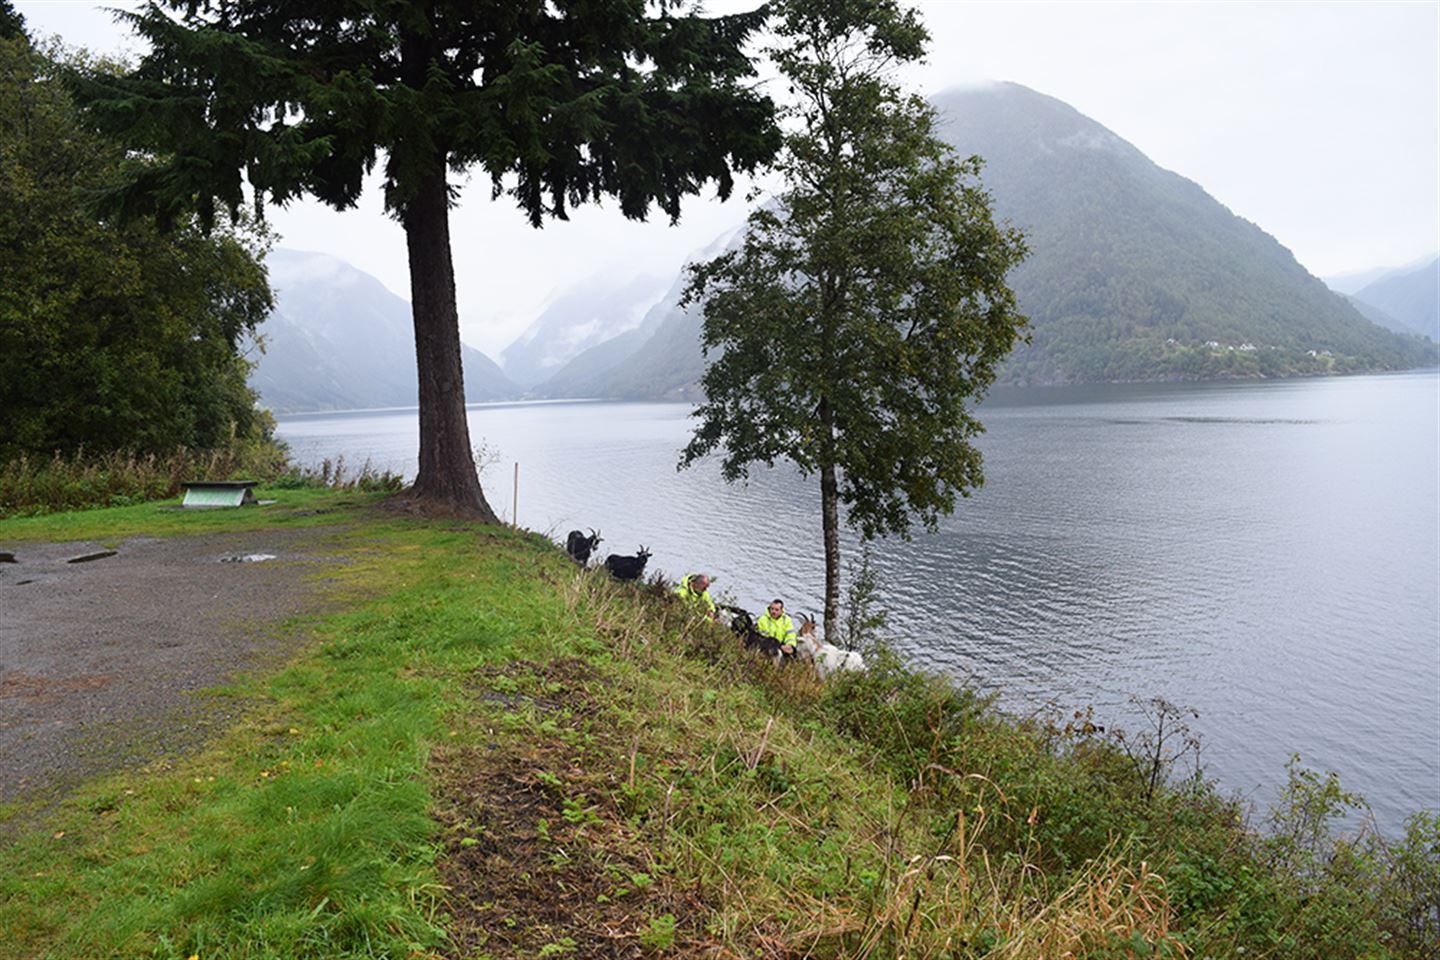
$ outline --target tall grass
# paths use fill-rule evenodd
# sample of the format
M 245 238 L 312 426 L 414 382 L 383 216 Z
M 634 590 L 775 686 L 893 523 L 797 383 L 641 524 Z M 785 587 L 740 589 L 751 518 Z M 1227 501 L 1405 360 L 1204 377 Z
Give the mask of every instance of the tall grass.
M 348 466 L 343 458 L 327 459 L 315 467 L 299 467 L 290 463 L 285 445 L 276 441 L 233 439 L 229 444 L 213 449 L 178 448 L 166 454 L 127 452 L 91 453 L 82 449 L 71 455 L 56 454 L 47 459 L 21 456 L 0 466 L 0 518 L 125 505 L 178 496 L 185 482 L 245 479 L 287 488 L 316 487 L 366 490 L 398 490 L 403 483 L 399 474 L 375 469 L 367 462 L 358 469 Z
M 237 479 L 272 479 L 284 471 L 287 462 L 284 448 L 272 442 L 237 440 L 211 451 L 180 447 L 166 454 L 126 452 L 93 453 L 82 449 L 70 455 L 57 453 L 47 459 L 21 455 L 0 467 L 0 517 L 31 515 L 96 507 L 119 506 L 176 496 L 186 481 Z
M 626 815 L 660 819 L 669 848 L 659 854 L 719 893 L 721 918 L 715 924 L 732 942 L 763 941 L 778 955 L 893 958 L 1209 957 L 1328 958 L 1440 958 L 1440 820 L 1433 812 L 1414 817 L 1404 838 L 1385 840 L 1369 829 L 1348 837 L 1336 828 L 1356 800 L 1333 780 L 1292 766 L 1289 786 L 1262 828 L 1251 827 L 1240 802 L 1223 796 L 1194 769 L 1178 707 L 1154 705 L 1151 730 L 1107 733 L 1085 713 L 1071 721 L 1006 715 L 980 694 L 911 667 L 883 648 L 868 650 L 869 670 L 821 682 L 805 668 L 777 669 L 736 649 L 733 638 L 687 619 L 662 590 L 618 593 L 609 583 L 582 576 L 569 605 L 586 615 L 617 657 L 659 675 L 676 675 L 675 652 L 710 667 L 703 681 L 656 682 L 640 700 L 665 706 L 646 717 L 654 751 L 697 776 L 645 783 L 630 759 Z M 762 690 L 762 704 L 695 698 L 693 687 Z

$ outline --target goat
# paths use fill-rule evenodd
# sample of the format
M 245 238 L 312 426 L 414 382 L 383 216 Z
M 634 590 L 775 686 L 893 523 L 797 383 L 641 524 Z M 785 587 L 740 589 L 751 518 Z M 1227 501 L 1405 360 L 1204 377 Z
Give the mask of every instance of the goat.
M 639 580 L 643 575 L 646 564 L 651 554 L 645 546 L 641 545 L 636 555 L 626 556 L 611 554 L 605 559 L 605 567 L 613 578 L 620 581 L 632 581 Z
M 583 567 L 587 566 L 592 553 L 603 540 L 595 529 L 591 528 L 589 536 L 585 536 L 578 530 L 569 531 L 566 541 L 566 552 L 572 559 Z
M 730 628 L 742 642 L 746 649 L 758 650 L 762 655 L 780 662 L 784 656 L 781 644 L 774 638 L 760 632 L 751 614 L 742 608 L 719 604 L 718 609 L 728 614 Z
M 801 613 L 802 624 L 797 633 L 797 650 L 811 658 L 821 679 L 825 679 L 833 673 L 844 671 L 864 671 L 865 665 L 862 655 L 855 651 L 848 651 L 821 640 L 816 634 L 816 622 L 811 616 Z

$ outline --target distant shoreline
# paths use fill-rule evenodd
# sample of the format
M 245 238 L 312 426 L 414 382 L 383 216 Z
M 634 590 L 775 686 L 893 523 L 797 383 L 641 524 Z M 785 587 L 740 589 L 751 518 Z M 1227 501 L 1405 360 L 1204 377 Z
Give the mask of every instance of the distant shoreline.
M 1035 390 L 1055 390 L 1097 387 L 1224 384 L 1300 381 L 1371 376 L 1393 376 L 1427 372 L 1440 372 L 1440 363 L 1432 365 L 1395 370 L 1351 371 L 1331 373 L 1310 373 L 1276 377 L 1163 378 L 1140 380 L 1082 381 L 1031 383 L 997 383 L 991 388 L 989 396 L 992 400 L 997 392 L 1007 393 Z M 699 402 L 703 395 L 687 395 L 678 397 L 600 397 L 507 399 L 466 403 L 466 410 L 574 404 L 620 403 L 649 403 L 662 404 Z M 340 416 L 418 412 L 418 405 L 278 411 L 264 406 L 260 405 L 278 420 L 298 420 Z

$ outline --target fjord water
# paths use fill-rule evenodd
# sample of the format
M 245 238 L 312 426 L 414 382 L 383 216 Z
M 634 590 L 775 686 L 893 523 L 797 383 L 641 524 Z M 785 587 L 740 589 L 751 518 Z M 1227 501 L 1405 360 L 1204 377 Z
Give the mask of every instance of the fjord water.
M 986 483 L 933 533 L 874 548 L 893 636 L 911 660 L 997 691 L 1012 711 L 1093 706 L 1098 721 L 1134 726 L 1132 698 L 1160 696 L 1198 710 L 1207 772 L 1263 807 L 1273 796 L 1292 751 L 1308 766 L 1338 771 L 1346 787 L 1365 793 L 1383 830 L 1394 833 L 1407 813 L 1440 806 L 1440 537 L 1437 532 L 1437 412 L 1440 377 L 1432 372 L 1278 382 L 1104 386 L 997 391 L 982 409 Z M 691 425 L 684 404 L 546 403 L 472 406 L 472 433 L 502 456 L 483 476 L 493 507 L 509 518 L 513 463 L 519 462 L 519 523 L 561 539 L 570 528 L 597 527 L 605 538 L 600 554 L 651 547 L 653 568 L 674 576 L 702 568 L 717 576 L 716 590 L 757 611 L 772 596 L 784 597 L 792 610 L 816 611 L 823 584 L 817 486 L 786 468 L 759 469 L 745 486 L 725 486 L 714 463 L 677 474 L 675 464 Z M 282 417 L 279 432 L 303 463 L 343 454 L 348 462 L 414 472 L 416 412 L 401 410 Z

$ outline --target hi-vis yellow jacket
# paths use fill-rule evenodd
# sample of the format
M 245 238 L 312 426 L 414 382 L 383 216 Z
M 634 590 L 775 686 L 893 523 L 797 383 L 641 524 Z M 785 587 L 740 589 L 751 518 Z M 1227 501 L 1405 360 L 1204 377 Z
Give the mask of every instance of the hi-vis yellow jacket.
M 782 613 L 779 618 L 772 618 L 767 611 L 761 615 L 756 623 L 756 627 L 759 632 L 773 638 L 783 645 L 794 643 L 795 628 L 789 615 Z
M 688 603 L 698 609 L 702 609 L 709 615 L 713 616 L 716 612 L 716 605 L 709 593 L 708 588 L 703 591 L 697 591 L 691 588 L 691 580 L 696 574 L 687 574 L 680 581 L 674 592 Z

